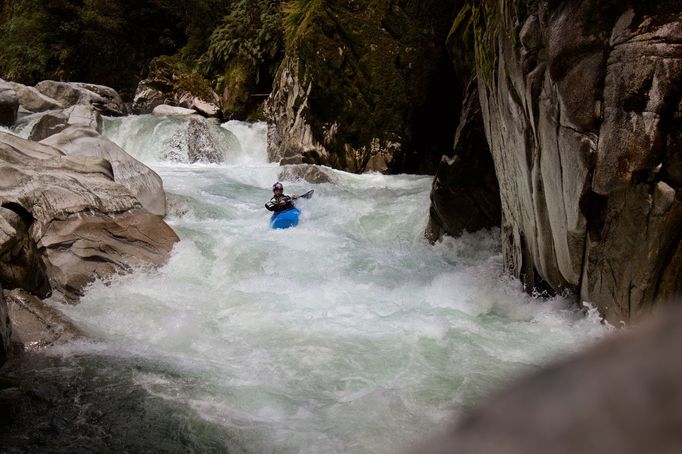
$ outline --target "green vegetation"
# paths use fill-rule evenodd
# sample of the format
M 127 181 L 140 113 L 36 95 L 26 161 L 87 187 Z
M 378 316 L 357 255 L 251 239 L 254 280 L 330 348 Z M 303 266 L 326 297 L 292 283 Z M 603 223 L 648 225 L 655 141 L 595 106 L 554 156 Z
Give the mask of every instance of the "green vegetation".
M 176 0 L 14 0 L 0 3 L 0 77 L 32 85 L 43 79 L 74 80 L 106 84 L 131 95 L 139 81 L 146 76 L 152 59 L 163 55 L 172 56 L 174 60 L 158 61 L 163 65 L 182 65 L 181 74 L 196 73 L 196 77 L 186 77 L 184 82 L 191 85 L 200 84 L 199 79 L 204 76 L 217 91 L 238 89 L 229 97 L 250 104 L 252 90 L 269 92 L 275 74 L 283 55 L 282 7 L 279 0 L 195 0 L 191 2 Z M 228 80 L 229 76 L 238 72 L 246 82 L 236 85 Z M 255 107 L 233 105 L 230 109 L 244 113 Z

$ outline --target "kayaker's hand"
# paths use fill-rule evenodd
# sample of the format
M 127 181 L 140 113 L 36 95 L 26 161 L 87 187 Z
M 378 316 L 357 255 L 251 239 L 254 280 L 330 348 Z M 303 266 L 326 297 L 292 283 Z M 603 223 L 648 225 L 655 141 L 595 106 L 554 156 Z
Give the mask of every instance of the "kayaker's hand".
M 279 201 L 280 206 L 281 205 L 285 205 L 286 204 L 286 200 L 283 199 Z
M 293 194 L 292 197 L 292 199 L 298 199 L 300 196 L 297 194 Z

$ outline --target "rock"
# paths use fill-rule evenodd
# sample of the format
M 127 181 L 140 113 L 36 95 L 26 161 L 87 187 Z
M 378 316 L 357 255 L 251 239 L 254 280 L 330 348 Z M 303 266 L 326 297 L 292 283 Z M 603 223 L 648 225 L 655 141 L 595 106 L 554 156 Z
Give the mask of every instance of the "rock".
M 178 238 L 169 226 L 157 215 L 148 212 L 128 189 L 115 181 L 111 163 L 103 159 L 84 156 L 66 156 L 55 148 L 0 132 L 0 205 L 17 213 L 42 257 L 51 288 L 69 300 L 76 300 L 87 284 L 97 278 L 105 278 L 113 274 L 129 272 L 139 266 L 157 266 L 164 263 Z
M 280 171 L 278 179 L 281 181 L 302 180 L 312 184 L 327 183 L 332 181 L 330 173 L 323 167 L 312 165 L 301 164 L 297 165 L 287 165 Z
M 11 326 L 11 322 L 9 318 L 9 314 L 8 307 L 3 294 L 2 286 L 0 284 L 0 367 L 5 363 L 11 351 L 11 339 L 12 335 Z
M 165 104 L 160 104 L 153 108 L 152 114 L 157 115 L 185 116 L 190 115 L 197 114 L 196 110 L 179 107 L 172 106 Z
M 473 79 L 466 92 L 455 137 L 454 156 L 450 158 L 444 155 L 439 165 L 434 179 L 430 196 L 431 202 L 429 221 L 424 235 L 432 242 L 439 240 L 443 235 L 458 236 L 465 231 L 471 232 L 500 226 L 501 214 L 499 187 L 495 174 L 494 163 L 485 136 L 475 82 Z
M 162 56 L 154 59 L 150 62 L 148 76 L 138 84 L 133 101 L 133 107 L 136 113 L 151 113 L 158 106 L 163 104 L 195 110 L 199 114 L 209 117 L 221 117 L 220 99 L 205 79 L 195 72 L 193 72 L 177 59 L 173 57 Z
M 43 94 L 39 91 L 36 88 L 17 83 L 11 83 L 17 93 L 20 107 L 21 107 L 30 112 L 36 113 L 50 110 L 63 109 L 63 105 L 57 101 Z
M 100 113 L 106 115 L 119 116 L 127 113 L 126 108 L 119 95 L 112 88 L 96 85 L 79 83 L 59 82 L 50 80 L 46 80 L 38 83 L 35 87 L 39 92 L 58 101 L 66 108 L 78 105 L 92 106 Z
M 46 139 L 42 143 L 58 149 L 68 156 L 96 158 L 105 159 L 110 162 L 113 172 L 114 181 L 126 187 L 149 212 L 161 216 L 165 216 L 166 210 L 166 199 L 161 178 L 152 170 L 144 164 L 132 157 L 117 145 L 89 128 L 75 127 L 70 127 L 65 130 Z
M 671 453 L 682 452 L 680 433 L 682 422 L 682 364 L 679 360 L 679 347 L 682 343 L 682 309 L 676 307 L 641 326 L 615 336 L 585 351 L 537 373 L 498 393 L 451 428 L 441 437 L 411 451 L 418 454 L 473 453 L 520 454 L 637 454 L 646 452 Z
M 199 116 L 194 116 L 189 119 L 187 134 L 188 146 L 188 156 L 190 162 L 204 161 L 205 162 L 219 163 L 224 161 L 227 150 L 222 146 L 221 142 L 214 137 L 214 130 L 210 128 L 207 120 Z
M 40 300 L 23 289 L 16 289 L 9 291 L 4 291 L 10 315 L 13 340 L 22 351 L 38 351 L 50 346 L 74 340 L 83 336 L 80 330 L 69 320 L 58 311 Z
M 62 112 L 49 112 L 42 116 L 33 126 L 28 136 L 28 139 L 34 141 L 40 141 L 67 128 L 68 126 L 68 117 Z
M 102 116 L 93 106 L 80 104 L 71 107 L 64 110 L 64 113 L 67 117 L 67 121 L 68 125 L 76 127 L 90 128 L 99 133 L 102 131 Z
M 286 164 L 304 163 L 325 165 L 352 172 L 416 172 L 422 169 L 433 172 L 442 155 L 450 152 L 454 125 L 438 118 L 454 116 L 458 107 L 450 77 L 454 71 L 447 59 L 444 44 L 456 12 L 452 3 L 431 1 L 421 3 L 380 1 L 372 3 L 367 1 L 347 2 L 337 0 L 316 12 L 315 20 L 289 38 L 288 49 L 265 107 L 265 114 L 269 122 L 268 153 L 271 160 Z
M 0 79 L 0 126 L 11 126 L 16 121 L 19 104 L 18 97 L 16 91 L 12 85 L 4 80 Z
M 527 289 L 548 288 L 555 292 L 572 291 L 580 301 L 592 301 L 612 323 L 638 319 L 659 301 L 682 291 L 680 276 L 680 182 L 674 179 L 681 160 L 674 158 L 682 131 L 679 125 L 679 85 L 682 81 L 682 27 L 673 2 L 665 2 L 658 8 L 644 8 L 635 15 L 625 2 L 610 10 L 605 2 L 561 3 L 523 1 L 523 8 L 506 0 L 499 7 L 500 14 L 525 14 L 491 22 L 495 28 L 484 33 L 488 40 L 480 44 L 492 53 L 477 62 L 478 87 L 486 135 L 493 155 L 502 201 L 502 239 L 505 268 L 523 281 Z M 656 207 L 661 182 L 667 185 L 666 194 L 677 194 L 665 208 Z M 520 41 L 506 38 L 516 33 L 516 24 L 522 24 Z M 485 67 L 484 61 L 497 63 Z
M 8 203 L 6 208 L 0 206 L 0 281 L 6 289 L 22 288 L 42 297 L 47 297 L 51 291 L 46 269 L 36 243 L 32 238 L 29 231 L 33 221 L 30 213 L 22 209 L 21 205 Z

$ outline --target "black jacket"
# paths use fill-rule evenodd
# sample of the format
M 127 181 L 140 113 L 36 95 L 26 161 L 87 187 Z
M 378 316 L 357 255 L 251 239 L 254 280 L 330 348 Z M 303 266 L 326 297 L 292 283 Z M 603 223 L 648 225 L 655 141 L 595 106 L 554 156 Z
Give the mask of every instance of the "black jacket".
M 291 209 L 295 207 L 293 203 L 293 199 L 288 195 L 284 195 L 278 196 L 273 196 L 265 205 L 266 209 L 270 211 L 279 212 Z M 285 200 L 285 204 L 280 204 L 281 200 Z

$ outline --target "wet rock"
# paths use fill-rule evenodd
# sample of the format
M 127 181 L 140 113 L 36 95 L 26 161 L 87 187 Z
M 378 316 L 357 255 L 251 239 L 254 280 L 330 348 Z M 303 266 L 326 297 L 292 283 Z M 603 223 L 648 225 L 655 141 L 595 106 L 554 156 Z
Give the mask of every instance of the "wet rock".
M 160 265 L 166 261 L 173 245 L 179 239 L 160 217 L 145 210 L 135 196 L 124 186 L 115 182 L 111 163 L 103 159 L 86 156 L 67 156 L 55 148 L 0 132 L 0 205 L 10 208 L 25 219 L 31 239 L 40 251 L 51 288 L 69 299 L 76 300 L 86 285 L 97 277 L 105 278 L 113 274 L 131 272 L 135 267 Z
M 89 128 L 75 127 L 71 127 L 46 139 L 42 143 L 53 147 L 61 151 L 66 155 L 76 157 L 102 158 L 111 163 L 114 181 L 126 187 L 149 212 L 161 216 L 165 216 L 166 200 L 162 181 L 158 174 L 142 163 L 131 156 L 117 145 Z
M 224 162 L 232 147 L 238 147 L 238 142 L 232 133 L 207 119 L 198 115 L 192 115 L 177 132 L 166 141 L 165 146 L 167 153 L 166 158 L 174 161 L 185 162 L 200 162 L 219 163 Z
M 330 173 L 323 167 L 312 165 L 301 164 L 297 165 L 287 165 L 281 170 L 278 177 L 280 181 L 302 180 L 312 184 L 327 183 L 332 181 Z
M 11 126 L 16 121 L 19 104 L 18 97 L 16 91 L 12 85 L 4 80 L 0 79 L 0 126 Z
M 638 454 L 647 452 L 670 453 L 682 452 L 680 433 L 682 426 L 682 364 L 679 360 L 679 347 L 682 343 L 682 310 L 678 307 L 659 315 L 655 320 L 614 337 L 588 350 L 525 379 L 492 397 L 436 440 L 411 451 L 419 454 L 472 453 L 521 454 Z
M 483 46 L 496 52 L 485 60 L 498 62 L 487 68 L 480 61 L 477 70 L 482 113 L 501 191 L 503 255 L 506 269 L 523 280 L 527 288 L 546 287 L 556 292 L 571 290 L 580 300 L 595 303 L 609 320 L 615 323 L 639 318 L 658 302 L 682 290 L 679 226 L 680 222 L 680 183 L 674 178 L 680 161 L 674 158 L 682 131 L 679 125 L 680 85 L 682 81 L 682 26 L 674 2 L 663 2 L 655 8 L 639 3 L 624 2 L 614 9 L 605 2 L 559 3 L 526 2 L 520 10 L 507 1 L 489 14 L 508 14 L 514 16 L 496 22 Z M 522 24 L 520 40 L 507 39 L 517 32 L 514 24 Z M 657 202 L 675 193 L 671 203 Z
M 152 114 L 156 115 L 160 115 L 183 116 L 192 115 L 198 113 L 193 109 L 187 109 L 187 108 L 171 106 L 166 104 L 160 104 L 153 108 Z
M 59 102 L 66 108 L 76 105 L 91 105 L 99 112 L 105 115 L 110 115 L 117 116 L 124 115 L 127 111 L 125 106 L 117 92 L 109 87 L 91 84 L 46 80 L 38 83 L 35 87 L 39 92 Z
M 37 351 L 53 345 L 70 341 L 82 337 L 80 330 L 67 318 L 57 310 L 51 307 L 33 295 L 22 289 L 15 289 L 10 291 L 5 291 L 5 297 L 8 306 L 12 328 L 13 341 L 23 351 Z
M 24 85 L 17 83 L 12 83 L 17 93 L 20 107 L 21 107 L 30 112 L 42 112 L 50 110 L 62 109 L 64 106 L 57 101 L 43 94 L 34 87 Z
M 443 156 L 434 179 L 430 196 L 431 202 L 430 213 L 425 235 L 432 242 L 439 240 L 443 235 L 458 236 L 465 231 L 472 232 L 499 226 L 501 221 L 501 209 L 498 183 L 496 178 L 494 164 L 485 136 L 475 82 L 471 80 L 465 96 L 455 137 L 453 157 Z

